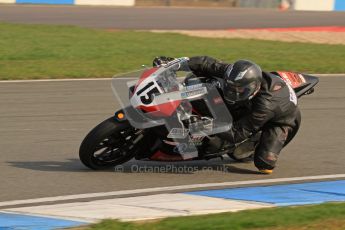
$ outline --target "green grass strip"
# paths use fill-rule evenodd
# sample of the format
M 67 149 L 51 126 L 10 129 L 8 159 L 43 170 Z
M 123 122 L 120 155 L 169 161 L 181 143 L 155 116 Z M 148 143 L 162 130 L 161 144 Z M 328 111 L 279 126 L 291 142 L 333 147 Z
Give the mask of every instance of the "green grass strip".
M 213 56 L 222 60 L 230 62 L 239 59 L 250 59 L 258 63 L 266 70 L 288 70 L 313 73 L 345 73 L 345 45 L 328 45 L 297 43 L 292 43 L 252 40 L 199 38 L 186 36 L 178 34 L 159 34 L 147 32 L 123 31 L 110 31 L 95 29 L 89 29 L 72 26 L 38 25 L 29 25 L 0 23 L 0 79 L 27 79 L 50 78 L 70 78 L 109 77 L 119 73 L 139 69 L 142 64 L 151 64 L 151 60 L 156 56 L 161 55 L 176 57 L 186 56 L 205 55 Z
M 332 220 L 332 222 L 341 221 L 344 226 L 345 212 L 345 203 L 326 203 L 326 204 L 307 206 L 271 208 L 264 209 L 243 211 L 234 213 L 228 213 L 205 215 L 185 217 L 177 217 L 164 219 L 159 221 L 143 223 L 138 223 L 120 222 L 112 220 L 106 220 L 98 224 L 85 228 L 92 230 L 109 230 L 113 229 L 120 230 L 183 230 L 208 230 L 212 229 L 223 230 L 230 229 L 232 230 L 274 228 L 295 227 L 325 222 L 326 221 Z

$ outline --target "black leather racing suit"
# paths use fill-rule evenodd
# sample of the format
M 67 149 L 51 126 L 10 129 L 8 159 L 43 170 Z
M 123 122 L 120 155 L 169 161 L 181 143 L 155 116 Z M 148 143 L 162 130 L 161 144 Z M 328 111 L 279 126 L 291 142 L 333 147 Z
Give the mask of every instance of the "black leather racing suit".
M 254 162 L 257 168 L 262 169 L 273 169 L 277 160 L 279 154 L 283 147 L 289 143 L 298 131 L 301 120 L 300 112 L 297 106 L 297 99 L 292 89 L 288 87 L 284 81 L 279 77 L 271 73 L 263 72 L 263 79 L 260 91 L 249 101 L 238 103 L 234 105 L 229 104 L 227 105 L 234 118 L 234 123 L 232 129 L 225 133 L 220 134 L 221 137 L 226 139 L 233 143 L 240 143 L 259 131 L 262 131 L 261 137 L 254 154 Z M 195 75 L 204 77 L 213 76 L 223 78 L 226 70 L 231 64 L 224 63 L 210 57 L 204 56 L 190 57 L 189 66 Z

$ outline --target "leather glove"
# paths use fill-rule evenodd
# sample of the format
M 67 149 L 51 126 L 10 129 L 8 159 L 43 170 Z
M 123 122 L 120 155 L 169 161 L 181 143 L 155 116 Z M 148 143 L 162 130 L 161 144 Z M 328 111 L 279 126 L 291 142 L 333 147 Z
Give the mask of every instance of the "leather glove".
M 153 61 L 153 67 L 155 67 L 159 66 L 163 64 L 167 64 L 169 62 L 174 60 L 175 58 L 163 56 L 158 56 L 160 57 L 155 57 Z

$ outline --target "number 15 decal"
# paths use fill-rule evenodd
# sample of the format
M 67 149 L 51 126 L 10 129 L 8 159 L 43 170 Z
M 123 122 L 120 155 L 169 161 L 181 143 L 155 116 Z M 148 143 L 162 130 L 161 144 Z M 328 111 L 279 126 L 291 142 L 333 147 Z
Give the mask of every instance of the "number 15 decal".
M 147 105 L 151 103 L 152 103 L 153 99 L 153 95 L 156 94 L 160 93 L 157 87 L 155 87 L 151 89 L 148 91 L 147 90 L 152 86 L 155 84 L 152 82 L 150 82 L 144 87 L 136 93 L 138 97 L 139 95 L 140 97 L 140 99 L 143 104 Z M 140 94 L 144 93 L 145 92 L 146 93 L 143 95 Z

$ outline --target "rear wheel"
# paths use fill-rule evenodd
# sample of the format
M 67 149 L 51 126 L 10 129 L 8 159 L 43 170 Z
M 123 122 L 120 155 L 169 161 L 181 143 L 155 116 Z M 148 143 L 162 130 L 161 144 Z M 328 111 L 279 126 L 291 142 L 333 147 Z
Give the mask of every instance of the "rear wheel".
M 90 132 L 85 138 L 82 143 L 79 150 L 79 157 L 83 164 L 91 169 L 98 170 L 106 169 L 126 162 L 132 159 L 135 155 L 138 149 L 135 144 L 137 139 L 142 131 L 134 128 L 127 121 L 119 123 L 112 117 L 101 123 L 92 130 Z

